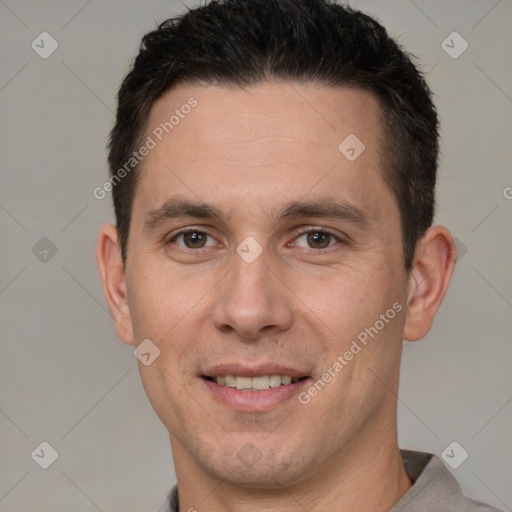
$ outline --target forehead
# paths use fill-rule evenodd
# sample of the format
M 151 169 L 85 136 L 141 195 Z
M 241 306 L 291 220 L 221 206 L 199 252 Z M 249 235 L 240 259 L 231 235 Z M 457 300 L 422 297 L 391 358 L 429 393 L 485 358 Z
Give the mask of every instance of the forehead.
M 193 146 L 193 141 L 185 139 L 193 129 L 195 137 L 204 146 L 207 139 L 213 146 L 225 143 L 250 142 L 249 135 L 261 138 L 256 143 L 260 142 L 262 137 L 282 137 L 288 135 L 304 142 L 317 144 L 322 141 L 326 144 L 335 147 L 350 133 L 357 134 L 369 144 L 374 143 L 369 134 L 379 122 L 380 108 L 377 99 L 373 93 L 361 89 L 344 87 L 332 87 L 310 84 L 301 84 L 290 82 L 270 82 L 244 88 L 233 85 L 215 85 L 195 86 L 183 84 L 168 91 L 153 105 L 148 122 L 148 133 L 169 121 L 173 116 L 169 133 L 163 132 L 163 136 L 173 133 L 176 149 L 186 142 Z M 195 107 L 188 109 L 187 104 L 195 102 Z
M 377 198 L 379 188 L 384 195 L 389 193 L 380 173 L 380 111 L 377 99 L 371 93 L 358 89 L 289 83 L 266 83 L 243 89 L 236 86 L 204 86 L 183 84 L 169 91 L 156 102 L 151 111 L 145 136 L 153 139 L 154 147 L 144 159 L 137 195 L 151 208 L 159 207 L 170 195 L 178 190 L 195 199 L 214 199 L 227 210 L 232 205 L 243 203 L 248 210 L 259 204 L 260 209 L 271 209 L 309 194 L 321 199 L 322 194 L 337 195 L 361 206 L 370 197 Z M 380 214 L 376 201 L 366 205 L 371 216 Z

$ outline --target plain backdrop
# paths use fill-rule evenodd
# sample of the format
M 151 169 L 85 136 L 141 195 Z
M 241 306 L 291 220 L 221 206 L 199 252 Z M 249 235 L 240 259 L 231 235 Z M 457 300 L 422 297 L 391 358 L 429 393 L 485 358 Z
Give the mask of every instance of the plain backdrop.
M 153 411 L 143 391 L 132 349 L 117 339 L 105 304 L 95 261 L 95 247 L 100 224 L 114 219 L 109 195 L 103 200 L 94 199 L 92 191 L 107 180 L 105 141 L 113 123 L 116 92 L 136 53 L 143 34 L 186 7 L 180 1 L 122 0 L 66 1 L 0 0 L 0 194 L 1 256 L 0 275 L 1 345 L 0 370 L 0 512 L 65 511 L 152 511 L 175 481 L 167 432 Z M 460 257 L 447 297 L 427 338 L 405 346 L 399 400 L 399 433 L 401 447 L 441 454 L 450 443 L 457 442 L 470 456 L 456 469 L 451 469 L 468 495 L 512 511 L 512 380 L 510 368 L 512 360 L 512 175 L 511 171 L 512 113 L 512 2 L 508 0 L 436 1 L 414 0 L 360 0 L 349 4 L 376 16 L 401 43 L 420 60 L 435 97 L 442 124 L 442 152 L 439 175 L 437 222 L 446 225 L 457 239 Z M 47 470 L 36 461 L 42 442 L 48 442 L 59 456 Z M 59 48 L 46 58 L 39 56 L 57 44 Z

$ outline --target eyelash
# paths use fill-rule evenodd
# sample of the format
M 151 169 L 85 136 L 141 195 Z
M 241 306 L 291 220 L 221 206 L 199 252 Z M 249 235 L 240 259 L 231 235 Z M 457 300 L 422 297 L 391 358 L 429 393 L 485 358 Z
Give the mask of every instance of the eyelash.
M 318 228 L 314 228 L 298 232 L 295 236 L 294 240 L 304 235 L 311 233 L 320 233 L 331 236 L 333 238 L 339 243 L 344 243 L 343 239 L 328 230 Z M 179 237 L 191 233 L 197 233 L 209 236 L 214 238 L 211 234 L 204 230 L 193 228 L 186 228 L 173 235 L 165 244 L 171 244 Z M 309 248 L 310 249 L 302 248 L 308 254 L 317 254 L 328 251 L 326 250 L 335 246 L 335 244 L 322 248 L 317 249 Z M 201 247 L 196 249 L 178 246 L 177 246 L 180 251 L 188 252 L 189 251 L 200 252 L 209 249 L 209 247 Z

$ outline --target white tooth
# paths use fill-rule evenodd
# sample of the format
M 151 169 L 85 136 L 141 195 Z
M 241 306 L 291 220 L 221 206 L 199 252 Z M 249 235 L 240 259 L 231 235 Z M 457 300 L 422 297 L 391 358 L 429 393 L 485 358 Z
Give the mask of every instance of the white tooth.
M 258 391 L 278 387 L 281 385 L 288 385 L 299 380 L 300 379 L 292 379 L 292 376 L 274 374 L 269 376 L 265 375 L 252 378 L 251 377 L 227 375 L 225 376 L 216 376 L 215 380 L 218 384 L 238 389 Z
M 269 388 L 270 384 L 270 380 L 269 376 L 260 376 L 252 378 L 252 388 L 260 390 L 265 390 Z
M 225 378 L 225 385 L 231 387 L 236 387 L 236 379 L 234 376 L 230 375 L 226 375 Z
M 235 377 L 236 388 L 240 390 L 241 389 L 248 389 L 252 388 L 252 378 L 250 377 L 246 377 L 239 376 Z
M 269 382 L 270 387 L 272 388 L 279 387 L 281 384 L 281 376 L 279 375 L 270 375 Z

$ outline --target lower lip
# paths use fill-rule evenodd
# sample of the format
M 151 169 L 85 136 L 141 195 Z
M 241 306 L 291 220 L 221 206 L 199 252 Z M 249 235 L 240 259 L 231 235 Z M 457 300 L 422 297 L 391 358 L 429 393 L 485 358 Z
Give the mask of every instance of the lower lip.
M 202 377 L 201 379 L 216 399 L 233 409 L 246 412 L 260 412 L 267 411 L 296 395 L 300 392 L 300 389 L 308 384 L 310 380 L 309 378 L 288 385 L 284 385 L 266 390 L 260 391 L 246 391 L 218 384 Z

